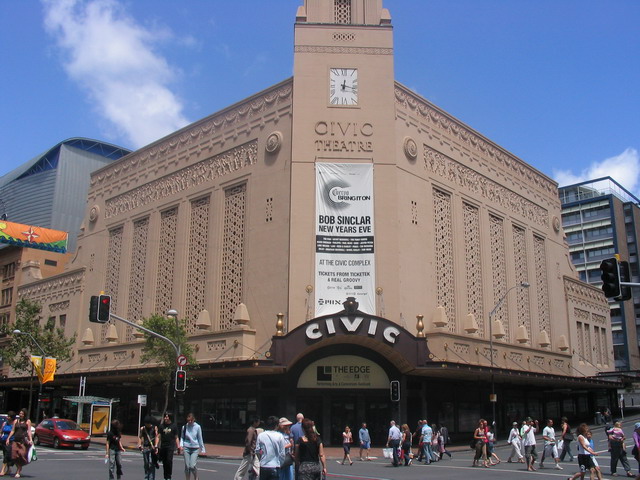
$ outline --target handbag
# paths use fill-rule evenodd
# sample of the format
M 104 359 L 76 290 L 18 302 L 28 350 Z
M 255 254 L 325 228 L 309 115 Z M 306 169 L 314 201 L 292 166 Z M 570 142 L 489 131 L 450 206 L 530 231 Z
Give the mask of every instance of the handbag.
M 471 442 L 470 443 L 470 447 L 471 449 L 475 449 L 476 447 L 477 441 L 478 440 L 474 438 L 476 437 L 472 438 Z
M 282 463 L 281 468 L 289 468 L 294 462 L 293 456 L 291 453 L 287 453 L 286 452 L 285 457 Z

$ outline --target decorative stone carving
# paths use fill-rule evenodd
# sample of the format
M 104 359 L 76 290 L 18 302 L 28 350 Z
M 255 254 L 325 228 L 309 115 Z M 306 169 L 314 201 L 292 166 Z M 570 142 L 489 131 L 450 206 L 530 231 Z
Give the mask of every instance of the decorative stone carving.
M 406 135 L 403 142 L 403 149 L 406 156 L 409 160 L 414 161 L 416 160 L 418 153 L 418 148 L 416 143 L 414 139 Z
M 271 154 L 275 153 L 280 150 L 282 144 L 283 138 L 283 134 L 279 131 L 275 131 L 270 134 L 267 138 L 266 142 L 265 147 L 266 152 Z
M 444 306 L 438 306 L 434 311 L 432 317 L 432 325 L 437 328 L 443 328 L 447 326 L 449 322 L 446 313 Z
M 568 350 L 569 349 L 569 345 L 567 339 L 565 335 L 560 335 L 558 338 L 557 346 L 559 350 L 564 352 Z
M 92 223 L 96 222 L 99 217 L 100 213 L 100 209 L 98 205 L 93 205 L 89 213 L 89 219 L 91 223 Z
M 465 331 L 469 334 L 473 334 L 477 332 L 478 330 L 478 325 L 476 321 L 475 316 L 473 313 L 469 313 L 465 318 L 464 326 L 463 327 Z
M 294 50 L 297 53 L 320 53 L 343 54 L 368 55 L 393 55 L 393 48 L 361 47 L 331 46 L 303 46 L 297 45 Z
M 529 337 L 527 329 L 525 325 L 521 325 L 517 328 L 516 333 L 516 341 L 519 343 L 524 344 L 529 342 Z

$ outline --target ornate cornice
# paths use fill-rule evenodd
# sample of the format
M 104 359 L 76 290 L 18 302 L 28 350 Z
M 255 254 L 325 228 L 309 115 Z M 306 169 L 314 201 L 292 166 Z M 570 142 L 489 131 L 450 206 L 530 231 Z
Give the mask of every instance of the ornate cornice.
M 504 208 L 544 227 L 548 227 L 549 223 L 548 210 L 536 204 L 460 163 L 433 149 L 424 144 L 424 167 L 431 172 L 467 190 L 488 200 L 499 204 Z
M 322 45 L 312 46 L 303 45 L 294 47 L 295 53 L 318 53 L 341 54 L 372 55 L 393 55 L 393 48 L 366 47 L 331 46 L 320 46 Z
M 258 154 L 258 143 L 256 139 L 244 144 L 158 179 L 105 201 L 105 218 L 111 218 L 129 211 L 199 186 L 227 174 L 249 167 L 257 162 Z
M 85 269 L 81 268 L 73 271 L 68 272 L 31 283 L 18 287 L 18 297 L 35 299 L 55 293 L 59 295 L 64 292 L 77 291 L 82 288 L 85 276 Z
M 567 299 L 571 299 L 584 305 L 587 305 L 604 313 L 608 314 L 609 308 L 601 289 L 588 284 L 576 279 L 565 276 L 563 277 L 564 283 L 565 295 Z
M 500 167 L 508 170 L 521 179 L 537 187 L 555 199 L 559 196 L 557 184 L 518 158 L 483 137 L 456 119 L 450 116 L 425 100 L 396 83 L 395 94 L 396 103 L 414 112 L 425 122 L 447 132 L 451 136 L 457 139 L 463 145 L 491 158 L 498 163 Z
M 149 163 L 155 163 L 179 150 L 194 144 L 198 146 L 205 137 L 210 138 L 216 134 L 248 121 L 252 118 L 264 113 L 269 109 L 284 102 L 291 102 L 293 89 L 292 80 L 290 79 L 276 86 L 245 101 L 190 125 L 179 131 L 155 143 L 134 152 L 98 171 L 91 176 L 91 187 L 95 188 L 98 184 L 124 176 L 129 175 L 130 171 L 137 169 Z

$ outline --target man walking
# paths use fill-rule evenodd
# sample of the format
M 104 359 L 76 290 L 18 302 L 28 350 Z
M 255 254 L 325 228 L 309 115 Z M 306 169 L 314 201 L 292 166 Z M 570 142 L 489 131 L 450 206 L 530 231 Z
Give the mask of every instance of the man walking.
M 401 439 L 401 434 L 400 429 L 396 425 L 395 421 L 391 420 L 388 438 L 386 446 L 392 448 L 393 462 L 394 467 L 399 467 L 399 457 L 398 453 Z
M 528 417 L 525 424 L 522 428 L 521 434 L 523 438 L 523 442 L 525 451 L 525 458 L 528 471 L 536 471 L 534 464 L 537 458 L 535 434 L 538 430 L 539 425 L 537 420 L 533 421 L 530 417 Z
M 424 459 L 424 464 L 430 464 L 434 459 L 432 447 L 432 443 L 433 431 L 427 420 L 423 420 L 423 424 L 421 436 L 421 442 L 423 443 Z
M 234 480 L 243 480 L 249 470 L 249 469 L 257 471 L 258 469 L 258 461 L 255 454 L 257 435 L 257 429 L 260 423 L 260 418 L 254 416 L 251 420 L 251 424 L 247 430 L 245 440 L 245 446 L 243 452 L 243 457 L 240 465 L 234 477 Z
M 172 475 L 174 451 L 179 450 L 179 444 L 178 429 L 176 424 L 172 422 L 172 419 L 169 413 L 165 413 L 163 417 L 163 421 L 159 429 L 159 447 L 158 456 L 163 465 L 163 475 L 165 480 L 172 480 Z
M 551 456 L 555 461 L 555 468 L 561 470 L 562 468 L 559 464 L 559 456 L 555 436 L 555 430 L 553 426 L 553 420 L 548 418 L 547 422 L 547 426 L 543 430 L 544 448 L 543 453 L 540 464 L 539 464 L 542 469 L 544 465 L 544 461 L 547 456 Z
M 371 440 L 369 432 L 367 428 L 367 424 L 363 422 L 360 430 L 359 431 L 360 453 L 360 459 L 361 461 L 365 460 L 370 461 L 369 453 Z M 363 451 L 367 452 L 366 453 L 366 458 L 363 459 Z
M 266 422 L 266 430 L 257 436 L 255 452 L 260 456 L 260 480 L 279 480 L 280 469 L 285 457 L 285 444 L 284 437 L 281 433 L 277 431 L 279 424 L 279 418 L 271 415 Z

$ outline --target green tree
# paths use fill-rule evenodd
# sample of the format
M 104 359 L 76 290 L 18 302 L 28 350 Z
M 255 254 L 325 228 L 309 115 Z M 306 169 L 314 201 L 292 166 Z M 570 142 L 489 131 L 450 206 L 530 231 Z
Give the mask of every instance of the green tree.
M 162 412 L 167 411 L 169 400 L 169 394 L 172 388 L 175 372 L 177 367 L 176 360 L 176 350 L 167 342 L 145 332 L 145 344 L 142 350 L 141 360 L 146 363 L 154 363 L 158 365 L 143 375 L 143 381 L 151 387 L 161 385 L 164 390 L 164 405 Z M 196 366 L 193 350 L 193 346 L 189 344 L 186 330 L 182 321 L 155 314 L 143 320 L 142 326 L 169 339 L 179 347 L 181 353 L 187 357 L 189 365 Z
M 76 341 L 76 334 L 70 337 L 65 336 L 64 329 L 47 322 L 44 326 L 40 325 L 42 320 L 41 313 L 42 309 L 39 303 L 23 297 L 16 306 L 16 318 L 14 323 L 2 325 L 1 333 L 11 336 L 11 340 L 4 345 L 2 353 L 4 361 L 15 371 L 19 373 L 31 372 L 30 355 L 41 355 L 40 351 L 28 335 L 14 335 L 12 331 L 17 330 L 30 334 L 42 348 L 48 357 L 55 357 L 58 362 L 71 360 L 72 348 Z
M 41 314 L 42 309 L 40 304 L 24 297 L 16 304 L 16 320 L 11 324 L 5 324 L 0 327 L 0 333 L 9 336 L 10 340 L 5 343 L 2 350 L 2 358 L 16 373 L 29 373 L 33 376 L 34 370 L 30 359 L 31 355 L 38 355 L 42 353 L 31 337 L 38 343 L 47 356 L 56 358 L 59 366 L 59 362 L 71 360 L 72 348 L 76 341 L 76 333 L 71 337 L 66 336 L 63 328 L 57 327 L 49 320 L 44 326 L 40 325 L 42 319 Z M 33 379 L 30 384 L 30 390 L 28 411 L 30 416 L 33 390 Z M 13 334 L 14 329 L 32 335 Z

